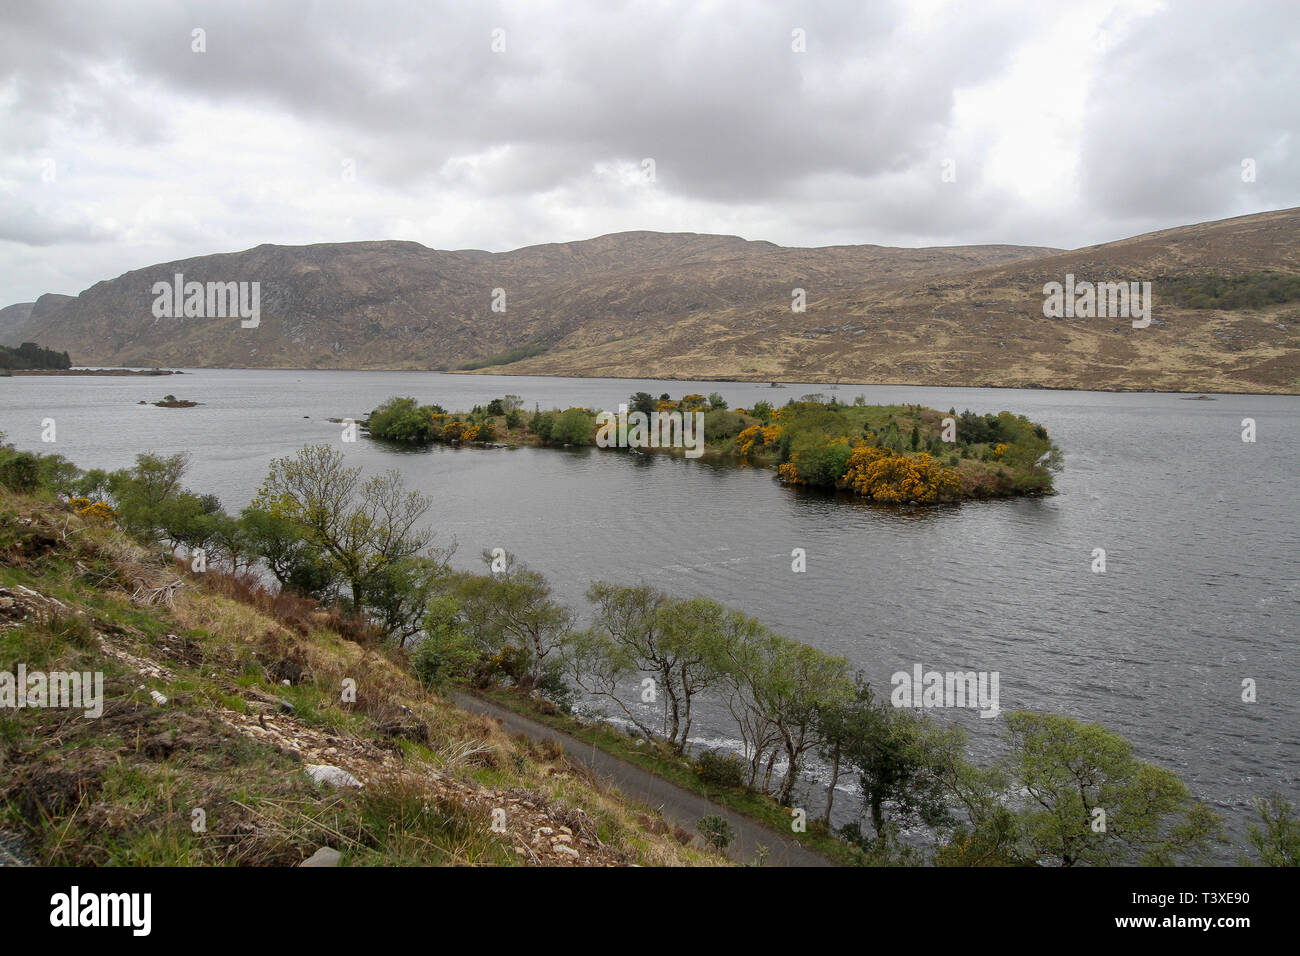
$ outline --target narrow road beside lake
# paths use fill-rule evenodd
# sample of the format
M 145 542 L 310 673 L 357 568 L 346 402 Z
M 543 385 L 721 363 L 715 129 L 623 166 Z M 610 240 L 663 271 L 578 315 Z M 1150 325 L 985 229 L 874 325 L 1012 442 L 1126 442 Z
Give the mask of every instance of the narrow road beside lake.
M 521 733 L 535 740 L 553 739 L 561 745 L 567 758 L 585 766 L 610 783 L 626 796 L 656 809 L 669 821 L 693 833 L 700 818 L 713 814 L 726 817 L 735 832 L 735 838 L 725 853 L 736 862 L 751 863 L 757 859 L 760 844 L 769 851 L 763 865 L 782 866 L 835 866 L 835 862 L 799 843 L 795 838 L 706 799 L 659 776 L 571 736 L 495 703 L 464 692 L 453 691 L 450 696 L 455 705 L 467 711 L 498 719 L 510 733 Z

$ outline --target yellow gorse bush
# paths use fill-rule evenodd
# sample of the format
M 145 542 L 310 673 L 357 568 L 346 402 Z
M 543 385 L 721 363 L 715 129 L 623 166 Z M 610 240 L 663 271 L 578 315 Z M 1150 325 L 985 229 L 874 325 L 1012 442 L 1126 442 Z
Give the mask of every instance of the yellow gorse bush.
M 869 445 L 859 445 L 851 455 L 845 477 L 846 483 L 860 494 L 878 501 L 895 503 L 912 501 L 930 503 L 956 494 L 960 486 L 957 474 L 924 452 L 910 457 Z
M 743 456 L 748 456 L 755 446 L 762 447 L 774 445 L 780 438 L 782 430 L 780 425 L 753 425 L 744 429 L 737 435 L 736 442 L 739 453 Z
M 111 524 L 115 522 L 117 516 L 113 508 L 103 501 L 95 501 L 82 497 L 69 497 L 69 504 L 77 515 L 106 524 Z

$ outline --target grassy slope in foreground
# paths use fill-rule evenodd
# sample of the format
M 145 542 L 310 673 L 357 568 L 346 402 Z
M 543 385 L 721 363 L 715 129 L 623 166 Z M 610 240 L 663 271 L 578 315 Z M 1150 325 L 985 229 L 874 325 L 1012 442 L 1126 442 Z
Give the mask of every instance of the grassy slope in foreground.
M 0 491 L 0 671 L 103 671 L 105 709 L 96 720 L 69 709 L 0 709 L 0 831 L 21 832 L 33 862 L 48 865 L 295 865 L 325 845 L 342 851 L 344 865 L 414 864 L 679 865 L 725 862 L 672 828 L 540 745 L 509 739 L 493 723 L 467 714 L 423 690 L 408 674 L 398 651 L 360 645 L 345 637 L 337 619 L 287 598 L 259 607 L 247 603 L 248 593 L 220 575 L 186 575 L 172 605 L 143 606 L 132 594 L 177 580 L 177 572 L 118 533 L 72 513 L 67 504 Z M 361 789 L 316 785 L 303 768 L 309 763 L 341 767 L 363 783 Z M 340 700 L 344 678 L 356 680 L 355 703 Z M 505 832 L 494 832 L 492 811 L 506 809 Z M 205 828 L 194 827 L 200 809 Z
M 1061 468 L 1061 455 L 1044 428 L 1009 412 L 979 416 L 969 411 L 945 413 L 918 405 L 845 405 L 814 394 L 776 408 L 761 400 L 752 409 L 729 410 L 719 396 L 688 395 L 676 401 L 639 392 L 631 401 L 632 415 L 639 409 L 681 415 L 702 414 L 705 455 L 776 469 L 779 477 L 788 483 L 846 490 L 881 503 L 927 503 L 1053 493 L 1052 475 Z M 448 413 L 438 405 L 421 405 L 413 398 L 392 398 L 371 413 L 368 423 L 371 437 L 410 444 L 432 443 L 554 446 L 599 444 L 601 430 L 596 412 L 581 408 L 522 414 L 509 401 L 497 400 L 468 412 Z

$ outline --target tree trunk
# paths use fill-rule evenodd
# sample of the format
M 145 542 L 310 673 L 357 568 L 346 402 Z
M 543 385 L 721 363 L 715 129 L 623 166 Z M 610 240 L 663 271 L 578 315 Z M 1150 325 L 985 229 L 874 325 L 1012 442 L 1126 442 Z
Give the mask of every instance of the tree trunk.
M 783 780 L 778 802 L 785 806 L 791 805 L 793 797 L 793 790 L 797 777 L 797 759 L 793 745 L 788 740 L 785 745 L 788 764 Z
M 828 791 L 824 820 L 829 828 L 830 824 L 833 800 L 840 770 L 841 749 L 840 744 L 836 742 L 833 753 L 832 777 Z
M 670 686 L 665 688 L 667 692 L 670 706 L 670 727 L 668 738 L 674 748 L 680 753 L 683 741 L 679 743 L 678 736 L 680 727 L 679 706 L 676 694 Z

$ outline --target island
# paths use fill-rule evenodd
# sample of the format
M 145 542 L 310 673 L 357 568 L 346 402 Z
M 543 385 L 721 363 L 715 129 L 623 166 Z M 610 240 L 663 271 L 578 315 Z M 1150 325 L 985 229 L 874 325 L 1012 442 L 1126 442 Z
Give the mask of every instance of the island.
M 980 415 L 969 410 L 944 412 L 917 404 L 869 405 L 861 395 L 850 405 L 816 392 L 778 406 L 759 400 L 750 408 L 731 409 L 719 393 L 673 397 L 639 392 L 613 410 L 576 408 L 524 411 L 520 396 L 507 395 L 465 412 L 450 412 L 438 404 L 421 404 L 413 397 L 392 397 L 358 422 L 371 439 L 405 445 L 435 444 L 505 447 L 566 447 L 585 446 L 726 460 L 740 466 L 770 468 L 784 484 L 840 491 L 882 504 L 933 505 L 967 500 L 1054 494 L 1053 478 L 1063 467 L 1063 456 L 1043 426 L 1008 411 Z
M 168 394 L 162 400 L 151 403 L 156 407 L 165 408 L 188 408 L 195 407 L 202 404 L 191 400 L 178 399 L 175 395 Z M 142 399 L 138 404 L 146 404 Z

